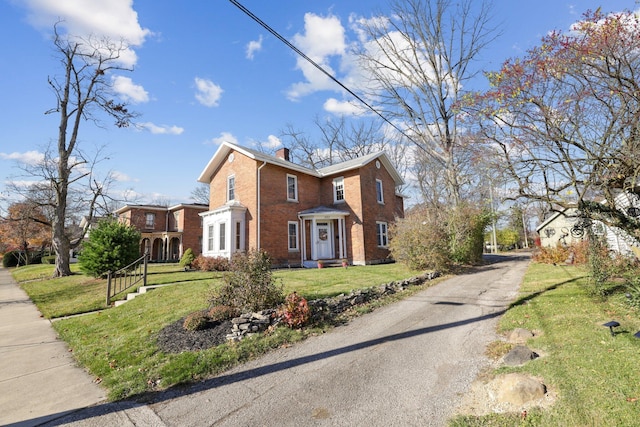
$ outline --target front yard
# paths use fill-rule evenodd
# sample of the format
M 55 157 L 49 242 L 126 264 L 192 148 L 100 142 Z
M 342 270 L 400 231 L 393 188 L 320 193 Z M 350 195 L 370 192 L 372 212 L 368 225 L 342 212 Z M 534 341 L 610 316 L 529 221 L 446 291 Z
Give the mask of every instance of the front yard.
M 307 335 L 321 332 L 320 327 L 296 330 L 280 327 L 258 339 L 246 339 L 238 343 L 230 343 L 197 352 L 185 352 L 178 354 L 169 354 L 158 349 L 157 338 L 159 331 L 190 313 L 206 308 L 208 292 L 220 282 L 220 273 L 184 272 L 176 265 L 152 265 L 150 269 L 148 284 L 178 283 L 157 289 L 116 308 L 105 309 L 106 281 L 93 279 L 80 274 L 58 279 L 44 279 L 52 266 L 36 266 L 22 267 L 13 271 L 14 276 L 48 319 L 96 310 L 90 314 L 53 321 L 53 325 L 61 338 L 67 342 L 80 364 L 86 366 L 97 381 L 107 388 L 110 399 L 117 400 L 168 387 L 176 384 L 203 379 L 279 346 L 304 339 Z M 286 294 L 293 291 L 309 299 L 321 298 L 415 276 L 420 272 L 410 271 L 398 263 L 374 266 L 300 270 L 278 270 L 275 275 L 283 282 Z

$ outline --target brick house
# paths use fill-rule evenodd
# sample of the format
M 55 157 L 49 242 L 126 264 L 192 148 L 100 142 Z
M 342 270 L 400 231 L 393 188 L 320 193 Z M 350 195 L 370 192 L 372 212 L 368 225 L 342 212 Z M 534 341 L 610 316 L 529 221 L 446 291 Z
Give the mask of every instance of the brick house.
M 203 219 L 203 255 L 229 257 L 234 253 L 259 247 L 268 252 L 276 266 L 317 266 L 317 260 L 346 260 L 355 265 L 389 262 L 388 227 L 396 218 L 404 216 L 403 197 L 396 191 L 404 182 L 383 151 L 316 170 L 290 162 L 288 149 L 282 149 L 274 156 L 226 142 L 221 144 L 197 180 L 210 186 L 210 210 L 199 214 Z
M 180 204 L 168 207 L 155 205 L 126 205 L 114 212 L 121 222 L 134 226 L 141 232 L 140 254 L 149 253 L 151 261 L 172 261 L 179 260 L 186 249 L 190 247 L 196 256 L 201 253 L 202 241 L 202 220 L 199 214 L 208 210 L 207 205 L 197 204 Z

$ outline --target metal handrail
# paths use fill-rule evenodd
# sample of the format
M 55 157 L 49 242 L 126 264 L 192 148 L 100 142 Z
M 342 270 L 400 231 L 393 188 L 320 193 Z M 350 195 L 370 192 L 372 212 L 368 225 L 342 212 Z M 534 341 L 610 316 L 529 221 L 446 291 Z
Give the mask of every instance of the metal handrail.
M 141 281 L 143 282 L 142 286 L 146 286 L 147 280 L 147 267 L 149 255 L 150 254 L 146 253 L 144 255 L 127 266 L 113 273 L 109 270 L 107 277 L 107 287 L 106 304 L 109 306 L 113 297 L 136 285 Z

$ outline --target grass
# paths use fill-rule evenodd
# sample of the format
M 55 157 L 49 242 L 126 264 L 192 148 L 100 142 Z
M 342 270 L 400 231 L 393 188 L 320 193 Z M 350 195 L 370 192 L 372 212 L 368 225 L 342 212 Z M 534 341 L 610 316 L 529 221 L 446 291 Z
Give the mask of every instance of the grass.
M 108 391 L 109 399 L 116 400 L 131 397 L 173 385 L 206 378 L 281 345 L 301 340 L 310 334 L 321 333 L 321 329 L 309 328 L 297 331 L 282 327 L 267 335 L 202 351 L 177 354 L 166 354 L 159 349 L 156 342 L 157 335 L 161 329 L 192 312 L 206 307 L 208 294 L 218 281 L 219 273 L 182 272 L 177 266 L 156 265 L 150 267 L 149 284 L 175 283 L 179 285 L 160 288 L 119 307 L 55 321 L 53 325 L 60 337 L 66 341 L 79 363 L 85 366 Z M 279 270 L 275 275 L 283 281 L 286 292 L 296 291 L 309 299 L 338 294 L 420 274 L 396 264 L 374 266 L 301 270 Z M 55 317 L 63 313 L 81 312 L 91 305 L 90 301 L 97 300 L 96 304 L 104 304 L 105 282 L 78 274 L 65 278 L 30 281 L 44 273 L 49 278 L 51 270 L 30 266 L 13 270 L 14 275 L 43 313 Z M 63 303 L 55 299 L 70 298 L 71 302 Z
M 77 264 L 72 265 L 73 276 L 52 279 L 53 265 L 38 264 L 16 268 L 12 272 L 13 276 L 36 304 L 45 318 L 56 318 L 99 310 L 106 309 L 106 279 L 98 279 L 87 276 L 80 272 Z M 283 282 L 287 293 L 295 291 L 309 299 L 323 298 L 378 284 L 406 278 L 418 274 L 399 264 L 382 265 L 342 268 L 325 268 L 320 275 L 317 269 L 276 270 L 275 277 Z M 176 283 L 181 285 L 190 284 L 218 284 L 222 273 L 215 272 L 185 271 L 177 264 L 149 264 L 147 285 L 156 285 Z M 117 297 L 123 300 L 128 292 L 133 292 L 140 286 L 135 286 Z M 201 300 L 206 304 L 206 296 Z
M 589 291 L 587 270 L 572 266 L 552 266 L 534 263 L 530 266 L 520 290 L 520 297 L 500 320 L 499 331 L 504 333 L 517 327 L 540 331 L 540 335 L 529 341 L 528 346 L 544 355 L 521 367 L 500 368 L 496 373 L 521 372 L 542 378 L 547 386 L 557 394 L 557 401 L 550 409 L 530 411 L 526 419 L 512 414 L 494 414 L 482 417 L 458 416 L 450 421 L 450 426 L 518 426 L 522 425 L 549 426 L 637 426 L 640 415 L 640 362 L 640 341 L 632 335 L 640 329 L 639 313 L 623 301 L 623 296 L 615 295 L 607 299 L 595 298 Z M 614 338 L 602 324 L 614 318 L 622 324 Z

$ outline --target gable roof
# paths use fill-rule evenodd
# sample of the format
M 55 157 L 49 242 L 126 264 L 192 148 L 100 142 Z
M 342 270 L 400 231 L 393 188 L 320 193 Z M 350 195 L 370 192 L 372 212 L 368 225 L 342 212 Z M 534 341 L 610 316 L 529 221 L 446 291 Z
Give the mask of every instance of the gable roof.
M 362 167 L 375 159 L 379 159 L 393 178 L 396 186 L 404 184 L 403 180 L 384 152 L 381 151 L 319 169 L 312 169 L 291 162 L 275 156 L 270 155 L 251 149 L 227 142 L 223 142 L 201 173 L 197 181 L 208 184 L 213 174 L 231 151 L 236 151 L 241 153 L 254 160 L 265 162 L 271 164 L 302 173 L 320 178 L 344 172 Z

